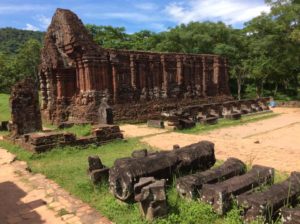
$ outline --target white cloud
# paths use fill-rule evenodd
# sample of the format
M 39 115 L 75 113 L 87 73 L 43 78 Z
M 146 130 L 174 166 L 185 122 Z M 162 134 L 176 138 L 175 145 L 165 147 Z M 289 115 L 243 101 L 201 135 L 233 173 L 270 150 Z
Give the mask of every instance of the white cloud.
M 166 6 L 165 11 L 170 17 L 174 20 L 179 23 L 187 23 L 193 21 L 202 21 L 207 20 L 218 21 L 222 21 L 228 24 L 233 24 L 238 23 L 245 22 L 251 19 L 256 16 L 260 15 L 261 12 L 269 12 L 270 8 L 262 2 L 249 1 L 229 0 L 188 0 L 184 2 L 173 2 Z
M 36 18 L 39 23 L 39 26 L 43 29 L 47 29 L 51 21 L 51 18 L 47 17 L 43 15 L 38 15 Z
M 49 6 L 47 5 L 28 4 L 21 4 L 17 5 L 11 4 L 1 4 L 0 2 L 0 13 L 3 14 L 19 13 L 22 12 L 28 12 L 32 11 L 33 12 L 47 10 Z
M 39 28 L 31 24 L 27 23 L 25 28 L 23 29 L 28 30 L 35 31 L 39 31 Z

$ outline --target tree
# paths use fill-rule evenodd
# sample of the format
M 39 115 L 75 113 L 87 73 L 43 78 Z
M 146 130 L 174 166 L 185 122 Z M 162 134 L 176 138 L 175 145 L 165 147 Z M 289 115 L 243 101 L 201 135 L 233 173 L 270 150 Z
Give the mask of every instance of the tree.
M 42 47 L 41 43 L 34 39 L 29 39 L 20 49 L 16 57 L 18 69 L 19 69 L 19 73 L 24 75 L 25 76 L 32 76 L 36 81 L 38 78 L 38 67 L 40 63 L 40 55 L 41 47 Z
M 125 28 L 123 27 L 102 26 L 100 26 L 88 24 L 86 27 L 89 31 L 93 38 L 96 43 L 105 48 L 124 49 L 130 49 L 130 45 L 128 39 L 128 34 L 125 33 Z

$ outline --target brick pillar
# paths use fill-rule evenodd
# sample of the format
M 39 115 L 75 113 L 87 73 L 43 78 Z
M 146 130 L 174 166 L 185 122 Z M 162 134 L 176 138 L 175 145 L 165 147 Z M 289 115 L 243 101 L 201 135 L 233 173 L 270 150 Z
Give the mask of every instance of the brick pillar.
M 131 85 L 134 90 L 136 89 L 136 72 L 135 59 L 133 54 L 131 54 L 130 57 L 130 63 L 131 79 Z
M 42 104 L 41 109 L 46 109 L 47 107 L 48 101 L 47 90 L 47 86 L 46 77 L 44 73 L 42 73 L 39 75 L 40 79 L 40 87 L 42 98 Z
M 163 94 L 164 96 L 162 97 L 167 97 L 168 95 L 168 74 L 166 69 L 165 56 L 163 55 L 161 55 L 161 62 L 162 66 L 163 80 L 162 86 Z
M 203 73 L 202 71 L 203 76 L 201 77 L 203 77 L 202 81 L 203 81 L 202 85 L 203 89 L 202 87 L 203 92 L 203 96 L 207 96 L 207 80 L 208 76 L 207 78 L 208 74 L 207 63 L 205 56 L 203 56 L 202 61 L 202 65 Z
M 112 63 L 112 71 L 113 87 L 113 99 L 114 103 L 117 103 L 118 97 L 118 93 L 117 95 L 118 89 L 118 84 L 117 69 L 117 65 L 114 63 Z
M 216 96 L 214 95 L 219 95 L 222 88 L 220 85 L 219 81 L 220 73 L 220 64 L 219 57 L 217 56 L 215 56 L 213 60 L 213 78 L 212 80 L 214 88 L 213 95 Z
M 176 58 L 176 69 L 177 67 L 176 73 L 176 77 L 177 83 L 178 85 L 182 85 L 183 81 L 183 66 L 181 56 L 177 55 Z
M 64 85 L 63 74 L 62 76 L 61 72 L 57 72 L 56 74 L 57 84 L 57 99 L 60 100 L 64 97 Z
M 82 60 L 82 58 L 79 58 L 77 62 L 77 64 L 78 72 L 77 70 L 78 76 L 78 86 L 80 91 L 83 92 L 86 90 L 86 83 L 85 74 L 85 70 Z
M 92 73 L 90 64 L 88 60 L 84 60 L 83 63 L 84 67 L 85 83 L 85 91 L 87 91 L 91 90 L 91 84 L 92 80 L 91 79 Z
M 213 68 L 213 80 L 214 84 L 218 85 L 219 76 L 220 72 L 220 68 L 219 57 L 217 56 L 214 57 Z
M 51 103 L 53 99 L 53 92 L 55 91 L 52 91 L 53 86 L 51 85 L 53 84 L 51 78 L 50 74 L 47 70 L 45 73 L 46 79 L 46 83 L 47 99 L 47 109 L 49 110 L 51 107 Z

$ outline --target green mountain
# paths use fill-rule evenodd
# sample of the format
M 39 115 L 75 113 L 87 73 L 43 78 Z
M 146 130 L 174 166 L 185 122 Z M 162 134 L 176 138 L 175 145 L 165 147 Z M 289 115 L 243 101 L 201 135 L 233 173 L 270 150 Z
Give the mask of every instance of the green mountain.
M 44 36 L 44 32 L 23 30 L 12 28 L 1 28 L 0 31 L 0 52 L 7 54 L 15 54 L 19 51 L 18 50 L 27 40 L 31 39 L 35 39 L 42 43 Z

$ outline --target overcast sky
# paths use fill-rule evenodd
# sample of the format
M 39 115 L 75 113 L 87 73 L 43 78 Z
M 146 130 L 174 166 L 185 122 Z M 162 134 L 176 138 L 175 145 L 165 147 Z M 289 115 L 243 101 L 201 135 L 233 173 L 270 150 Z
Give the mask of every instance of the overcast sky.
M 74 11 L 83 21 L 86 24 L 121 26 L 125 27 L 127 32 L 131 33 L 145 29 L 151 30 L 157 32 L 162 31 L 181 23 L 187 23 L 191 21 L 222 21 L 237 28 L 241 28 L 245 22 L 258 15 L 263 11 L 268 12 L 269 8 L 264 2 L 264 0 L 48 0 L 0 0 L 0 27 L 13 27 L 22 29 L 46 31 L 53 14 L 56 8 L 65 8 Z

